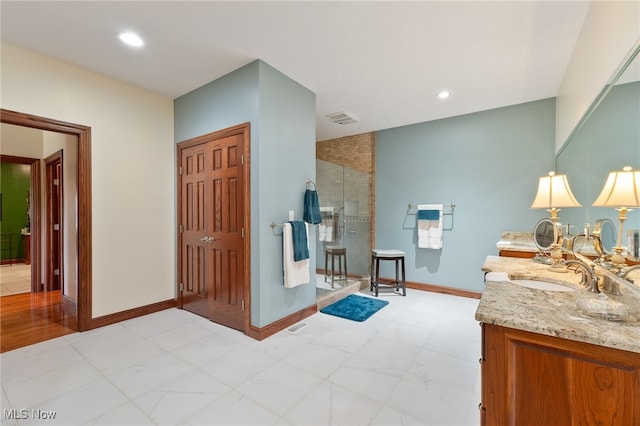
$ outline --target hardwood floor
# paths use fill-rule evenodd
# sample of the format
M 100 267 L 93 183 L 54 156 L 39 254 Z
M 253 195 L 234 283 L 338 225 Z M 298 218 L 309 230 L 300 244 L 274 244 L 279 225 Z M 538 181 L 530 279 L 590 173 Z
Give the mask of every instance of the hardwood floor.
M 74 314 L 64 312 L 62 308 L 62 300 L 61 290 L 37 293 L 26 293 L 0 297 L 0 352 L 4 352 L 76 332 L 77 328 L 77 320 Z

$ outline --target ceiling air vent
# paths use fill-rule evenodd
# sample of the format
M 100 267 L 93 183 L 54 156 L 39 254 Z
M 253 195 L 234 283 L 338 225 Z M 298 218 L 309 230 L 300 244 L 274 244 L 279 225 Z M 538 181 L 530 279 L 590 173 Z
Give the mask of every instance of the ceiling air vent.
M 354 114 L 344 111 L 338 112 L 325 115 L 328 119 L 335 123 L 343 125 L 356 122 L 360 119 Z

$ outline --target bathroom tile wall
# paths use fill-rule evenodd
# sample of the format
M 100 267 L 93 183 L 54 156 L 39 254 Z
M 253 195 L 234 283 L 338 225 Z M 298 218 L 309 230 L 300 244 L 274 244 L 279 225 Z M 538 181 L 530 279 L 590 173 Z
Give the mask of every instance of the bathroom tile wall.
M 358 199 L 358 216 L 370 216 L 371 223 L 370 240 L 375 243 L 375 133 L 372 132 L 317 142 L 316 147 L 316 159 L 346 167 L 351 170 L 344 171 L 350 175 L 344 178 L 357 184 L 358 189 L 353 191 L 345 189 L 344 199 Z M 334 178 L 323 173 L 319 167 L 317 180 L 325 182 L 333 182 Z M 361 188 L 364 184 L 369 186 L 367 199 L 353 194 L 363 194 Z M 326 196 L 331 199 L 333 191 L 331 185 L 324 185 Z M 319 191 L 321 198 L 323 193 Z

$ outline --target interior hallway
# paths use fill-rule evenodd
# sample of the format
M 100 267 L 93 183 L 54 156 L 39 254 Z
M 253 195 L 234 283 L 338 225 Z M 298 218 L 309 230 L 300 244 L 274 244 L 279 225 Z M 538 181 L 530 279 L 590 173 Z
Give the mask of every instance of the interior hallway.
M 29 292 L 31 291 L 31 265 L 23 263 L 14 263 L 12 264 L 5 264 L 0 266 L 0 296 L 4 296 Z
M 2 353 L 76 332 L 77 328 L 77 321 L 75 316 L 65 312 L 62 307 L 62 297 L 61 290 L 35 293 L 23 293 L 0 297 L 0 349 Z
M 407 297 L 382 293 L 389 304 L 365 322 L 360 323 L 318 313 L 302 321 L 306 325 L 295 332 L 284 330 L 262 341 L 256 341 L 238 332 L 182 310 L 171 309 L 82 333 L 78 333 L 4 353 L 0 357 L 3 408 L 56 410 L 56 421 L 62 424 L 296 424 L 351 425 L 366 424 L 479 425 L 480 379 L 479 374 L 480 328 L 473 317 L 479 300 L 408 289 Z M 2 424 L 18 424 L 7 419 Z

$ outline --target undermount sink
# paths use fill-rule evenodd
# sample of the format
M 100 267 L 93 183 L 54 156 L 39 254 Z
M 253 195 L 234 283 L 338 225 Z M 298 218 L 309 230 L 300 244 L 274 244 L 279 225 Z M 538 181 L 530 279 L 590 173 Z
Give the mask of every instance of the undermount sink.
M 563 291 L 567 292 L 576 290 L 572 288 L 561 284 L 559 284 L 546 281 L 527 279 L 510 279 L 510 282 L 517 285 L 525 287 L 530 288 L 548 291 Z

